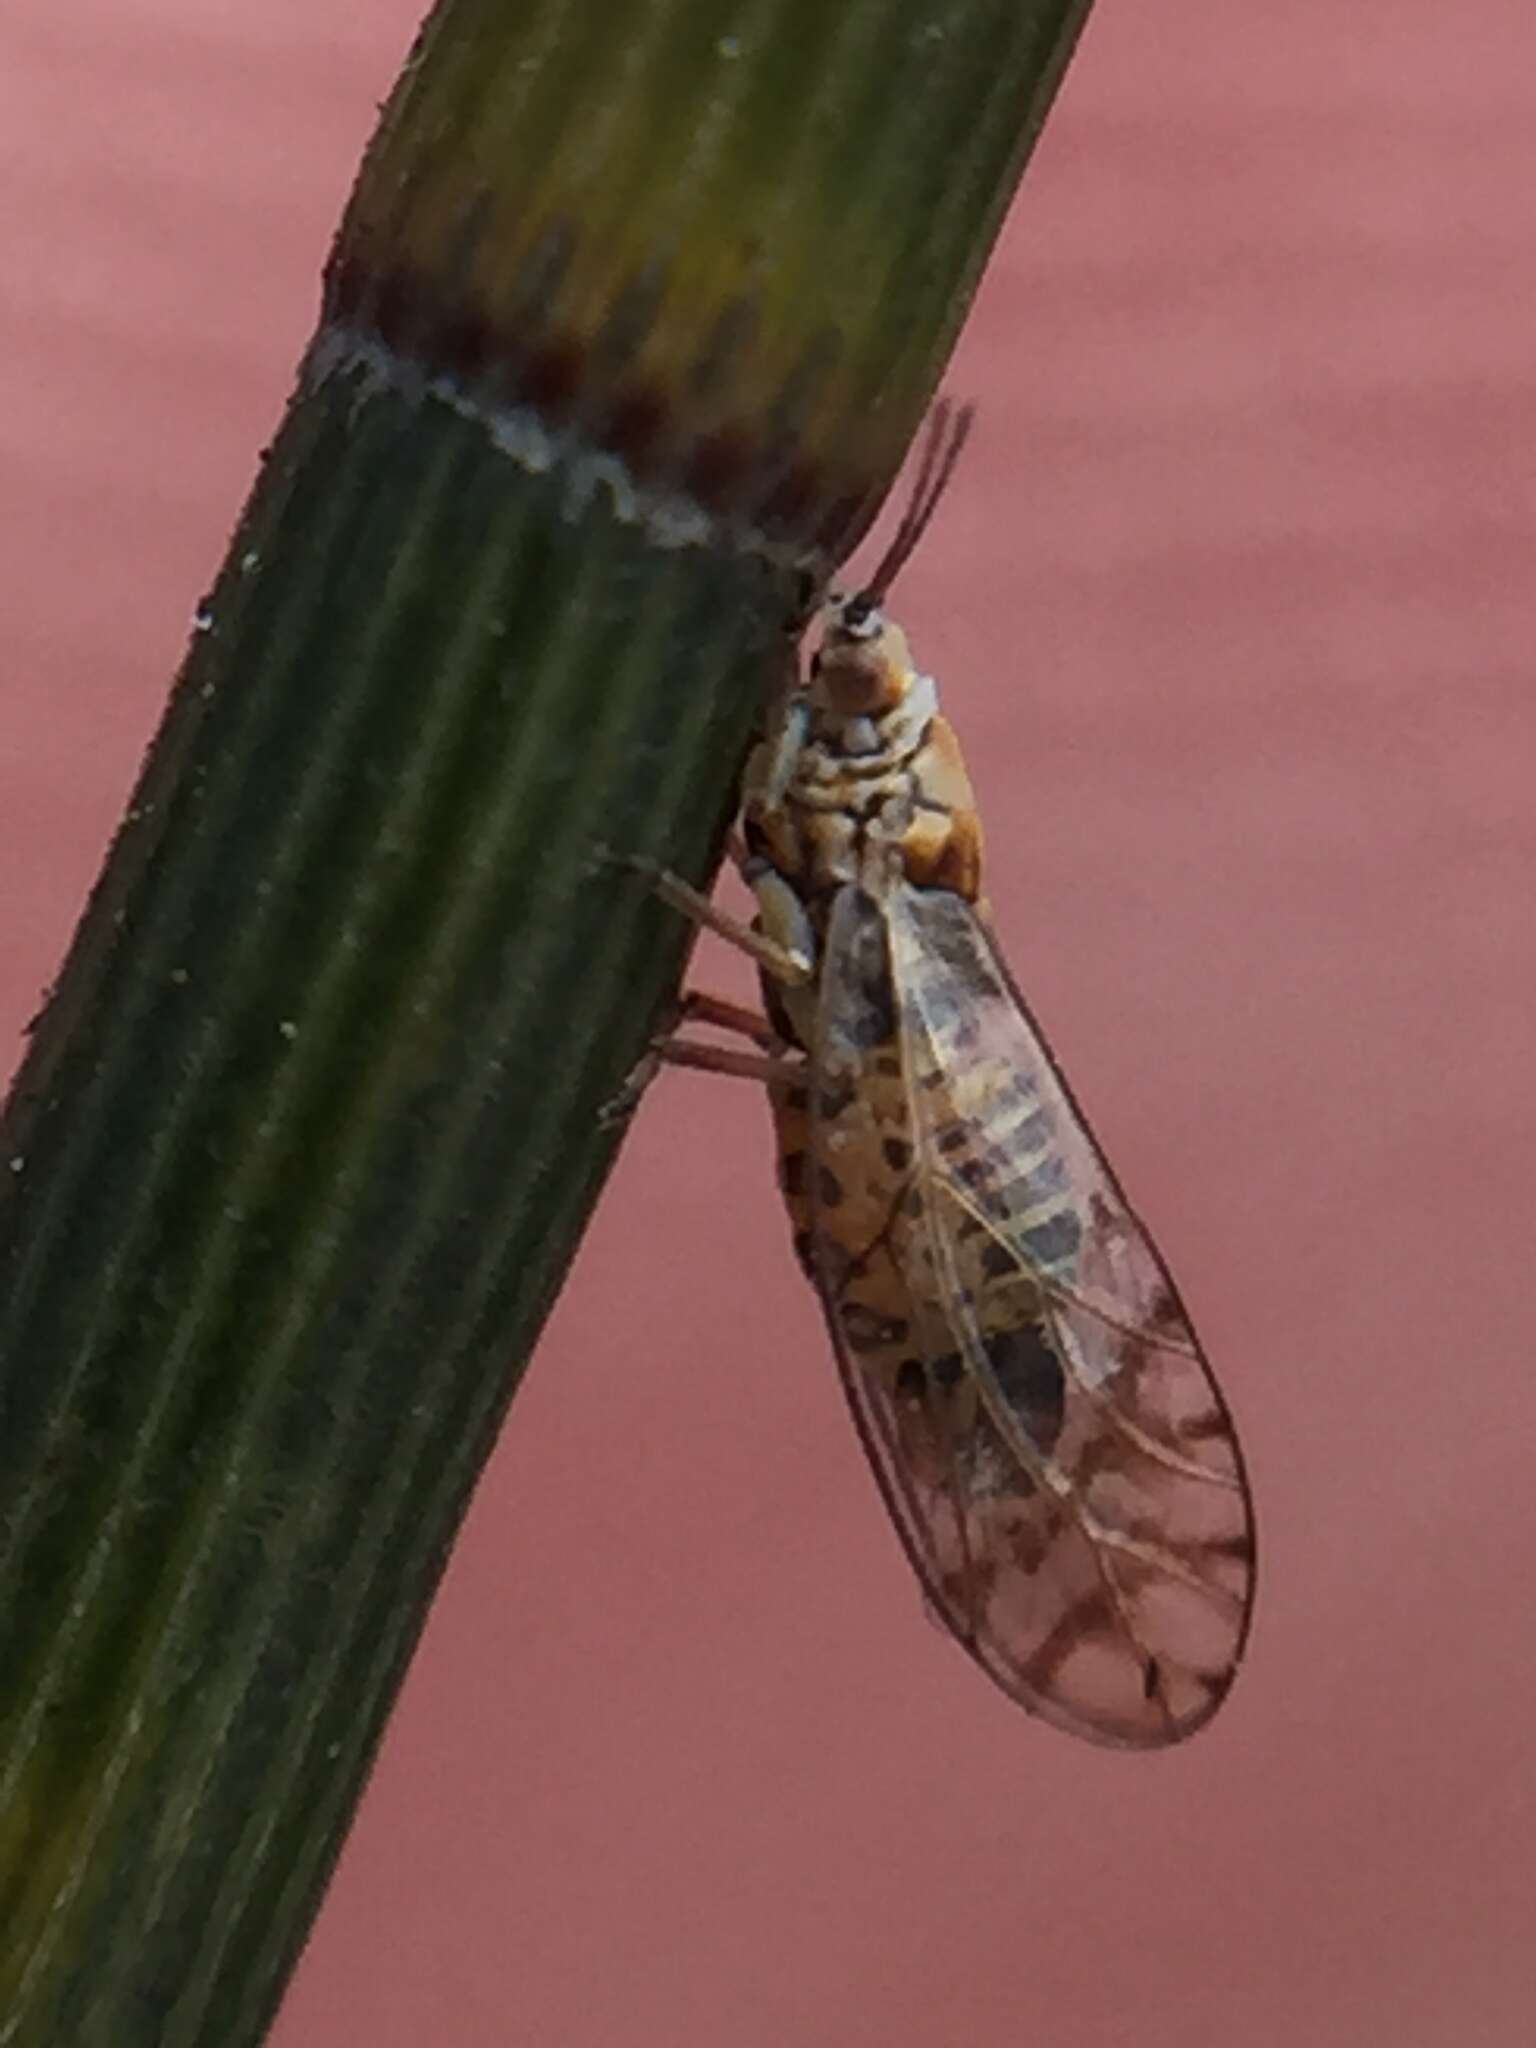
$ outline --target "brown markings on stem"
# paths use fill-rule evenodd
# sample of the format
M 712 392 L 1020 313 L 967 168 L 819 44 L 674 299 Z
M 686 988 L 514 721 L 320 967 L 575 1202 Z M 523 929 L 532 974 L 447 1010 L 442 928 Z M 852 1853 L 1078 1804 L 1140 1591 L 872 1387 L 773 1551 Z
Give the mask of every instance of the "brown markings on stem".
M 834 455 L 814 454 L 785 420 L 804 408 L 806 390 L 820 381 L 822 366 L 810 341 L 803 364 L 792 365 L 768 387 L 740 397 L 738 410 L 723 411 L 716 376 L 700 380 L 697 363 L 678 360 L 675 377 L 634 366 L 655 322 L 656 303 L 636 289 L 637 316 L 590 332 L 561 327 L 540 315 L 541 295 L 522 293 L 519 311 L 498 319 L 476 300 L 465 277 L 401 261 L 373 264 L 356 242 L 336 250 L 325 275 L 323 322 L 397 354 L 421 378 L 444 377 L 487 406 L 529 407 L 550 432 L 574 431 L 587 449 L 620 459 L 637 484 L 689 496 L 707 511 L 831 555 L 843 551 L 866 518 L 883 480 L 871 470 L 857 473 Z M 747 361 L 753 340 L 751 318 L 724 323 Z M 791 391 L 802 403 L 793 409 L 783 402 Z

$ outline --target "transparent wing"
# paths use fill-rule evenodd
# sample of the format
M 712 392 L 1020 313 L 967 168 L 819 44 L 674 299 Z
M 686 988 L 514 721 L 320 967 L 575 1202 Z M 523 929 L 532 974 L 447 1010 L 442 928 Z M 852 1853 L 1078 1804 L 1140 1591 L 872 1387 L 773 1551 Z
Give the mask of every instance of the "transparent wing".
M 853 1239 L 841 1214 L 812 1217 L 817 1270 L 854 1415 L 907 1550 L 941 1619 L 991 1675 L 1027 1708 L 1083 1737 L 1120 1746 L 1165 1745 L 1195 1732 L 1225 1697 L 1242 1650 L 1252 1593 L 1253 1536 L 1246 1485 L 1230 1420 L 1164 1265 L 1109 1172 L 979 919 L 959 897 L 900 885 L 879 905 L 852 892 L 834 910 L 824 961 L 817 1064 L 825 1076 L 812 1129 L 820 1184 L 846 1188 L 851 1158 L 896 1162 Z M 872 1022 L 874 923 L 888 967 L 884 1042 Z M 861 1122 L 825 1114 L 853 1095 Z M 861 1182 L 867 1195 L 881 1177 L 872 1165 Z

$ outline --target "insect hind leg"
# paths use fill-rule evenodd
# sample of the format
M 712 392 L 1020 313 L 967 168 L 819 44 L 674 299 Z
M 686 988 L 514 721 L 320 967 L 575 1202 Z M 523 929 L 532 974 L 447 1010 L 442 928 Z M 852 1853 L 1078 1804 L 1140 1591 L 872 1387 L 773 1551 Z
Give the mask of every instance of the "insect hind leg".
M 746 1079 L 769 1085 L 783 1085 L 803 1079 L 803 1064 L 767 1017 L 745 1005 L 702 991 L 689 991 L 680 999 L 670 1029 L 652 1043 L 617 1094 L 601 1109 L 600 1122 L 605 1126 L 626 1121 L 663 1064 Z M 701 1024 L 749 1040 L 751 1051 L 682 1036 L 679 1028 L 689 1023 Z

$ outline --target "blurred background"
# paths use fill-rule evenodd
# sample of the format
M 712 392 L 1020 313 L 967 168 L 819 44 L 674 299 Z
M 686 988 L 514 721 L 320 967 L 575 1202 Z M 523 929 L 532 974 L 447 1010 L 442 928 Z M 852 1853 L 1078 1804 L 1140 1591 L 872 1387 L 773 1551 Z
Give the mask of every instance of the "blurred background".
M 847 1424 L 816 1306 L 790 1261 L 762 1103 L 746 1085 L 668 1075 L 647 1101 L 471 1514 L 333 1889 L 274 2036 L 277 2046 L 559 2043 L 562 2048 L 849 2048 L 866 2043 L 1166 2048 L 1525 2048 L 1531 2039 L 1536 1385 L 1536 689 L 1536 249 L 1536 18 L 1517 0 L 1454 11 L 1427 1 L 1100 0 L 948 380 L 983 408 L 971 451 L 901 594 L 901 611 L 967 742 L 990 834 L 990 890 L 1014 966 L 1187 1293 L 1245 1433 L 1262 1515 L 1261 1605 L 1247 1669 L 1212 1731 L 1169 1757 L 1106 1756 L 1025 1720 L 926 1621 Z M 420 0 L 9 0 L 0 25 L 0 1047 L 6 1068 L 66 942 L 315 316 L 318 272 L 362 146 L 414 33 Z

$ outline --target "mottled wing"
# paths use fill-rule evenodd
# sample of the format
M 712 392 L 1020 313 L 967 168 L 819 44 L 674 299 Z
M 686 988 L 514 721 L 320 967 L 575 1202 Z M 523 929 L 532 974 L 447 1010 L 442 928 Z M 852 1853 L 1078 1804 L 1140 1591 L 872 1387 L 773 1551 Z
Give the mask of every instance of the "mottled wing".
M 854 1413 L 907 1549 L 940 1616 L 988 1672 L 1028 1709 L 1085 1738 L 1128 1747 L 1176 1742 L 1204 1724 L 1227 1692 L 1241 1651 L 1252 1597 L 1253 1535 L 1242 1465 L 1229 1417 L 1164 1266 L 1112 1177 L 976 915 L 960 897 L 901 884 L 880 904 L 852 894 L 834 913 L 823 966 L 819 1067 L 830 1076 L 864 1058 L 858 1084 L 873 1104 L 879 1130 L 841 1126 L 843 1148 L 907 1160 L 879 1245 L 854 1259 L 820 1228 L 821 1280 Z M 887 950 L 895 1057 L 858 1051 L 859 1017 L 872 1040 L 873 915 Z M 822 1150 L 841 1127 L 813 1119 Z

